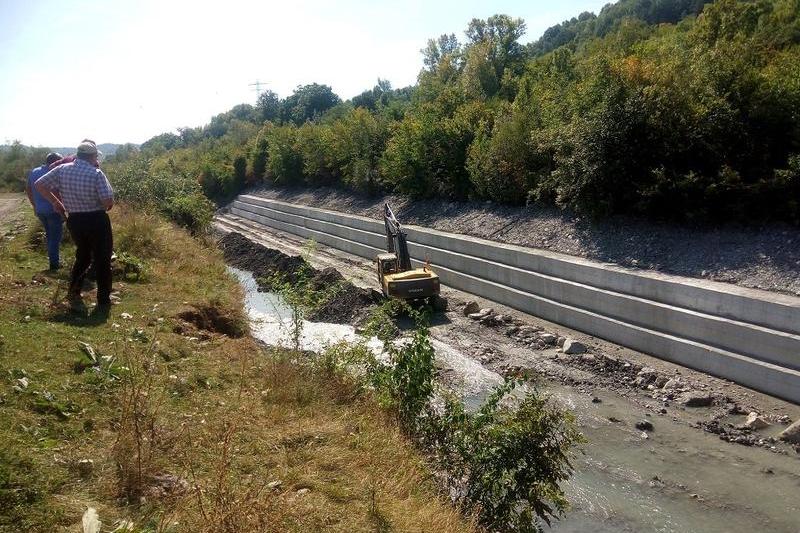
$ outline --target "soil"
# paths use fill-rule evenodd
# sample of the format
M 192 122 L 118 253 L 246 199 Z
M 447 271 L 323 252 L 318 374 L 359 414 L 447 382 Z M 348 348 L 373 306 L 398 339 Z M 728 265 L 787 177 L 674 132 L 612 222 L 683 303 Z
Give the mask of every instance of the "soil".
M 775 223 L 749 227 L 734 225 L 717 226 L 662 223 L 621 216 L 600 220 L 591 220 L 566 211 L 534 205 L 521 207 L 499 205 L 488 202 L 444 202 L 440 200 L 415 200 L 395 195 L 369 197 L 338 189 L 321 187 L 313 189 L 281 188 L 260 188 L 249 193 L 279 200 L 381 219 L 383 202 L 389 202 L 401 222 L 470 235 L 500 242 L 542 249 L 631 267 L 731 283 L 746 287 L 800 295 L 800 227 Z
M 12 236 L 19 232 L 22 228 L 21 221 L 21 208 L 24 202 L 24 195 L 19 193 L 0 193 L 0 229 L 4 230 L 10 226 L 14 227 L 11 231 L 7 231 L 2 237 Z
M 347 324 L 359 322 L 370 313 L 373 306 L 380 301 L 379 295 L 368 289 L 357 287 L 345 280 L 335 268 L 316 269 L 300 256 L 291 256 L 277 250 L 255 243 L 238 233 L 228 233 L 219 240 L 219 245 L 227 262 L 232 266 L 252 272 L 261 292 L 274 290 L 271 281 L 277 275 L 290 283 L 297 283 L 300 271 L 307 272 L 312 290 L 327 294 L 321 303 L 308 314 L 307 319 L 316 322 L 326 322 L 338 324 Z
M 229 337 L 238 338 L 243 337 L 247 330 L 245 326 L 244 317 L 239 313 L 231 313 L 230 309 L 225 309 L 212 305 L 204 305 L 200 306 L 196 306 L 189 310 L 184 311 L 178 314 L 178 318 L 191 324 L 197 328 L 203 330 L 213 333 L 220 333 Z

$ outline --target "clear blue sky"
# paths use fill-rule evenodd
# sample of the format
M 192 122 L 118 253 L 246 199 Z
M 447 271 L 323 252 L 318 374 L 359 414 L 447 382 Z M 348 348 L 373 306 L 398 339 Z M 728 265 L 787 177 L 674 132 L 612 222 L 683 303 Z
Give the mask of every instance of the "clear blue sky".
M 210 2 L 175 0 L 0 0 L 0 144 L 17 139 L 28 145 L 71 146 L 87 136 L 101 143 L 143 142 L 154 135 L 181 127 L 203 125 L 214 115 L 243 102 L 255 103 L 255 92 L 247 85 L 259 79 L 284 98 L 298 85 L 316 82 L 330 85 L 345 100 L 374 85 L 379 76 L 398 87 L 414 84 L 423 61 L 419 52 L 429 38 L 454 32 L 461 40 L 469 20 L 503 13 L 526 20 L 528 31 L 521 42 L 534 41 L 548 27 L 586 11 L 598 12 L 609 0 L 496 0 L 492 2 L 473 0 L 432 1 L 324 0 L 259 1 L 229 0 Z

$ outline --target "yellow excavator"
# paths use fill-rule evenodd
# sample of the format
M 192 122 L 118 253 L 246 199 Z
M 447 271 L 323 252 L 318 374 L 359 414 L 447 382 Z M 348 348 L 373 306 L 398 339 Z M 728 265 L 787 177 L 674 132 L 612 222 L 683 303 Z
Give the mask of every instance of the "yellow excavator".
M 406 300 L 414 300 L 430 298 L 432 304 L 437 303 L 436 308 L 441 305 L 439 276 L 432 270 L 427 262 L 420 268 L 412 268 L 406 236 L 387 202 L 384 206 L 384 220 L 386 232 L 387 248 L 387 253 L 382 253 L 377 256 L 377 262 L 378 278 L 381 285 L 383 294 L 388 297 Z

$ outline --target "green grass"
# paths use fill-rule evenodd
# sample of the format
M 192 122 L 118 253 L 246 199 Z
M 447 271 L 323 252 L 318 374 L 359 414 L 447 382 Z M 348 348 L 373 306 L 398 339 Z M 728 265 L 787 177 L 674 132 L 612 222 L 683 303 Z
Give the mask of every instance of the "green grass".
M 200 329 L 178 317 L 188 311 L 212 308 L 245 329 L 241 291 L 213 246 L 151 216 L 116 208 L 113 212 L 116 249 L 140 261 L 147 275 L 114 282 L 119 301 L 108 318 L 72 313 L 61 304 L 67 274 L 50 275 L 42 271 L 48 265 L 41 244 L 35 245 L 33 217 L 24 218 L 29 229 L 0 244 L 0 531 L 80 531 L 81 516 L 88 506 L 96 507 L 107 532 L 122 520 L 130 520 L 141 531 L 473 531 L 473 525 L 439 497 L 423 458 L 368 395 L 356 394 L 345 381 L 327 380 L 307 366 L 294 363 L 292 354 L 265 350 L 247 335 L 237 338 Z M 64 244 L 64 260 L 71 262 L 71 246 Z M 94 293 L 87 292 L 84 299 L 90 304 Z

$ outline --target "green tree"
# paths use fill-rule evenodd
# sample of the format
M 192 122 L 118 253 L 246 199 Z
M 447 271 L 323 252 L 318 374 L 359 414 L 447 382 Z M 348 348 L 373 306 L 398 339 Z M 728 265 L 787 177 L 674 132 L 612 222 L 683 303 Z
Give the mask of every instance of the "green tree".
M 293 94 L 284 100 L 281 107 L 281 120 L 284 122 L 292 122 L 298 126 L 309 120 L 317 120 L 329 109 L 341 102 L 341 99 L 335 94 L 330 86 L 313 83 L 308 85 L 298 87 Z

